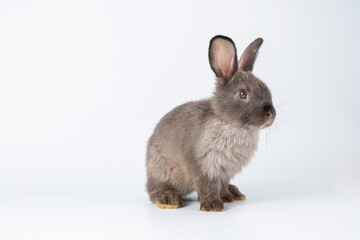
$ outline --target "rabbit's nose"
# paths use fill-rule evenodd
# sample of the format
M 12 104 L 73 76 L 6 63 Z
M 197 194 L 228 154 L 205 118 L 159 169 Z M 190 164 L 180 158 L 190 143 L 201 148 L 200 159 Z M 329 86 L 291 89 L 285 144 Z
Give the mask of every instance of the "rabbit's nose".
M 275 111 L 274 107 L 271 105 L 265 105 L 264 110 L 267 116 L 270 117 L 274 115 L 275 115 L 276 112 Z

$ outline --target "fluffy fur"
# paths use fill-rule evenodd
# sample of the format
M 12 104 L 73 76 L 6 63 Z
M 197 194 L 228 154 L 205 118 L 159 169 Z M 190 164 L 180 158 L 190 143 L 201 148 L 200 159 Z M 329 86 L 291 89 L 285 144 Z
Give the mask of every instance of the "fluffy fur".
M 236 48 L 232 40 L 224 36 L 216 36 L 210 41 L 209 52 L 209 59 L 211 67 L 217 77 L 217 85 L 213 96 L 206 100 L 190 102 L 177 107 L 168 113 L 160 120 L 148 142 L 146 159 L 147 175 L 147 190 L 151 201 L 161 208 L 175 209 L 182 206 L 182 196 L 193 191 L 197 191 L 200 202 L 200 210 L 205 211 L 224 211 L 224 202 L 245 199 L 245 196 L 233 185 L 229 184 L 229 180 L 246 165 L 257 148 L 258 134 L 260 129 L 271 125 L 275 118 L 276 112 L 273 106 L 270 91 L 265 84 L 251 73 L 256 58 L 257 52 L 263 41 L 259 38 L 249 45 L 242 55 L 239 61 L 237 61 Z

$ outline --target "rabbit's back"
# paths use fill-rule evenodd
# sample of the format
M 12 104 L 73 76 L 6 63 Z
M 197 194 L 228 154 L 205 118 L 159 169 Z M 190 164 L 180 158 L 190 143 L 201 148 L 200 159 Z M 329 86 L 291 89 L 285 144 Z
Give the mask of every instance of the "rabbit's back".
M 146 163 L 148 176 L 176 186 L 178 190 L 184 193 L 190 192 L 194 190 L 193 184 L 194 176 L 200 168 L 194 161 L 196 150 L 199 140 L 205 127 L 205 123 L 213 116 L 211 105 L 209 100 L 200 100 L 186 103 L 175 108 L 164 116 L 157 125 L 153 133 L 148 142 Z

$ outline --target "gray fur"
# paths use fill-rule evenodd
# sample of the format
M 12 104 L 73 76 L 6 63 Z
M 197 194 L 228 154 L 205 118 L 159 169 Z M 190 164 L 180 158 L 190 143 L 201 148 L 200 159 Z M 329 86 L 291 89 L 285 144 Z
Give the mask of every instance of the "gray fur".
M 259 130 L 272 124 L 275 118 L 276 113 L 272 103 L 271 94 L 267 86 L 250 72 L 242 69 L 252 70 L 255 59 L 262 40 L 257 39 L 246 49 L 238 63 L 231 62 L 229 69 L 222 61 L 221 54 L 217 51 L 225 51 L 236 54 L 236 48 L 231 39 L 223 36 L 216 36 L 210 41 L 209 54 L 211 66 L 217 77 L 217 85 L 213 96 L 205 100 L 189 102 L 179 106 L 168 113 L 160 120 L 148 142 L 146 162 L 148 180 L 147 189 L 151 201 L 160 206 L 173 206 L 178 207 L 182 206 L 181 196 L 196 190 L 199 195 L 201 210 L 210 211 L 223 211 L 223 202 L 238 199 L 241 194 L 234 185 L 229 185 L 229 180 L 246 165 L 256 150 Z M 239 99 L 239 93 L 242 89 L 247 92 L 248 98 L 244 100 Z M 219 39 L 218 45 L 212 49 L 212 43 Z M 212 57 L 217 57 L 216 61 L 212 61 Z M 235 48 L 227 51 L 229 47 Z M 236 66 L 237 71 L 233 71 Z

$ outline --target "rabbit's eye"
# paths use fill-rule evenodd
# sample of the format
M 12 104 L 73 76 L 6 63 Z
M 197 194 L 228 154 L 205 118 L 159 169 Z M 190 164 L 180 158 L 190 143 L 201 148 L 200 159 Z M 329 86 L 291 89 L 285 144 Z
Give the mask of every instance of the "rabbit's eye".
M 248 98 L 246 97 L 248 96 L 246 91 L 244 90 L 240 90 L 239 94 L 239 98 L 243 100 Z

